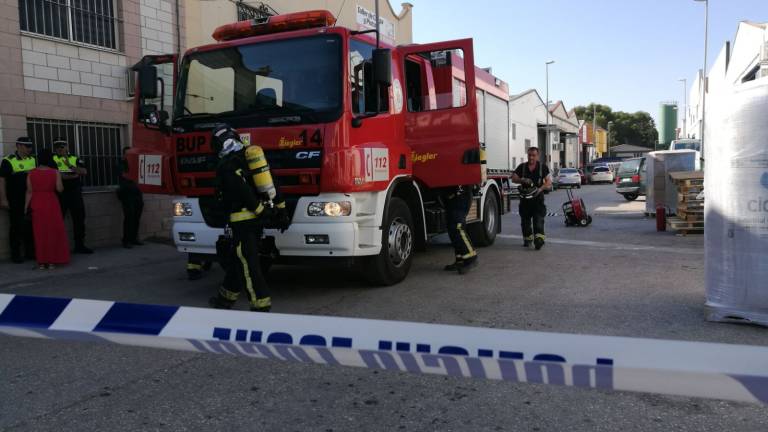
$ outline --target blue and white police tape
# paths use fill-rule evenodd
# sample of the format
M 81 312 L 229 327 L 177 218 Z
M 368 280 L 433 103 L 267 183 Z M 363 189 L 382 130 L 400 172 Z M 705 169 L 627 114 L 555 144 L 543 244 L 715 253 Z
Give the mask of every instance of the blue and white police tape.
M 107 342 L 130 345 L 245 356 L 255 358 L 511 381 L 642 392 L 768 403 L 768 347 L 507 330 L 392 321 L 218 310 L 188 307 L 148 305 L 103 301 L 0 294 L 0 333 L 15 336 Z

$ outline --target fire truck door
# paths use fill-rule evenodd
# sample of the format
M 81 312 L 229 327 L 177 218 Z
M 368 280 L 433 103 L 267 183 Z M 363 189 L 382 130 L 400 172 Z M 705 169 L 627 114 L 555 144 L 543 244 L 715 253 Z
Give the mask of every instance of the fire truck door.
M 414 176 L 429 187 L 439 187 L 480 183 L 482 176 L 478 127 L 477 103 L 475 96 L 475 79 L 472 42 L 471 38 L 437 43 L 400 47 L 405 79 L 404 90 L 407 110 L 405 117 L 406 142 L 411 147 Z
M 128 166 L 129 177 L 136 182 L 143 191 L 149 193 L 173 193 L 175 189 L 173 174 L 173 148 L 169 133 L 171 129 L 171 115 L 173 107 L 177 59 L 177 55 L 153 55 L 145 57 L 131 68 L 136 77 L 132 139 L 132 146 L 125 156 Z

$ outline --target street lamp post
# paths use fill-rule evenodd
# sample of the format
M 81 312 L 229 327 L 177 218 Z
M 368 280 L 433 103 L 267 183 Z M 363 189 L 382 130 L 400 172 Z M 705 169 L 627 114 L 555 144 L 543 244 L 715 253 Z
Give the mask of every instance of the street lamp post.
M 687 138 L 687 114 L 688 110 L 687 99 L 687 79 L 685 78 L 677 80 L 683 83 L 683 94 L 684 98 L 683 109 L 683 119 L 682 138 Z M 678 115 L 680 112 L 678 110 Z
M 708 0 L 693 0 L 697 2 L 703 2 L 705 7 L 705 19 L 704 42 L 704 63 L 702 75 L 702 111 L 700 139 L 701 147 L 701 164 L 703 169 L 705 158 L 705 125 L 706 109 L 707 77 L 707 63 L 708 41 Z
M 546 113 L 546 137 L 544 145 L 546 147 L 543 149 L 539 149 L 544 151 L 543 155 L 548 155 L 549 153 L 551 139 L 550 134 L 550 127 L 549 94 L 549 65 L 555 63 L 555 60 L 545 62 L 546 76 L 546 101 L 545 105 Z M 548 163 L 545 159 L 542 163 Z

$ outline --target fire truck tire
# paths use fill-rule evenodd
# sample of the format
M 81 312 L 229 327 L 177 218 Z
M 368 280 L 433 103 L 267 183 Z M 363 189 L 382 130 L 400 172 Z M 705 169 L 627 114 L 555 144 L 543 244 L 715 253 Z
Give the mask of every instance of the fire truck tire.
M 379 255 L 364 258 L 362 269 L 365 277 L 369 283 L 379 286 L 387 286 L 399 283 L 406 277 L 410 269 L 413 259 L 415 239 L 415 232 L 412 215 L 405 201 L 394 196 L 390 201 L 382 228 L 382 247 Z
M 467 229 L 474 246 L 483 247 L 491 246 L 495 241 L 499 225 L 499 202 L 496 194 L 489 191 L 484 204 L 483 213 L 483 221 L 467 225 Z

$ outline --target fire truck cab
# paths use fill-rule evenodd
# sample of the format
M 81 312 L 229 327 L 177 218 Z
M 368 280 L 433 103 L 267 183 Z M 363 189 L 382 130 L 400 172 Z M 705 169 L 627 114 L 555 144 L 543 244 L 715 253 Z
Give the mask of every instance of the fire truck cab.
M 292 225 L 284 232 L 266 229 L 263 253 L 268 261 L 312 257 L 345 259 L 357 266 L 372 283 L 389 286 L 406 278 L 415 250 L 424 249 L 431 237 L 447 231 L 442 192 L 458 186 L 472 189 L 475 198 L 468 219 L 470 236 L 477 246 L 491 245 L 500 229 L 500 216 L 509 209 L 509 173 L 494 172 L 489 178 L 485 165 L 484 151 L 478 139 L 478 114 L 476 92 L 482 87 L 508 99 L 508 90 L 491 77 L 478 84 L 471 39 L 383 48 L 370 33 L 335 26 L 335 19 L 329 11 L 310 11 L 224 25 L 213 33 L 217 43 L 189 49 L 179 63 L 174 55 L 146 57 L 133 68 L 138 75 L 132 149 L 127 154 L 130 175 L 145 192 L 181 195 L 174 203 L 173 239 L 180 252 L 215 255 L 215 243 L 228 221 L 214 199 L 216 156 L 210 146 L 211 128 L 224 121 L 237 129 L 244 143 L 263 147 L 274 177 L 292 215 Z M 162 102 L 173 92 L 172 109 Z

